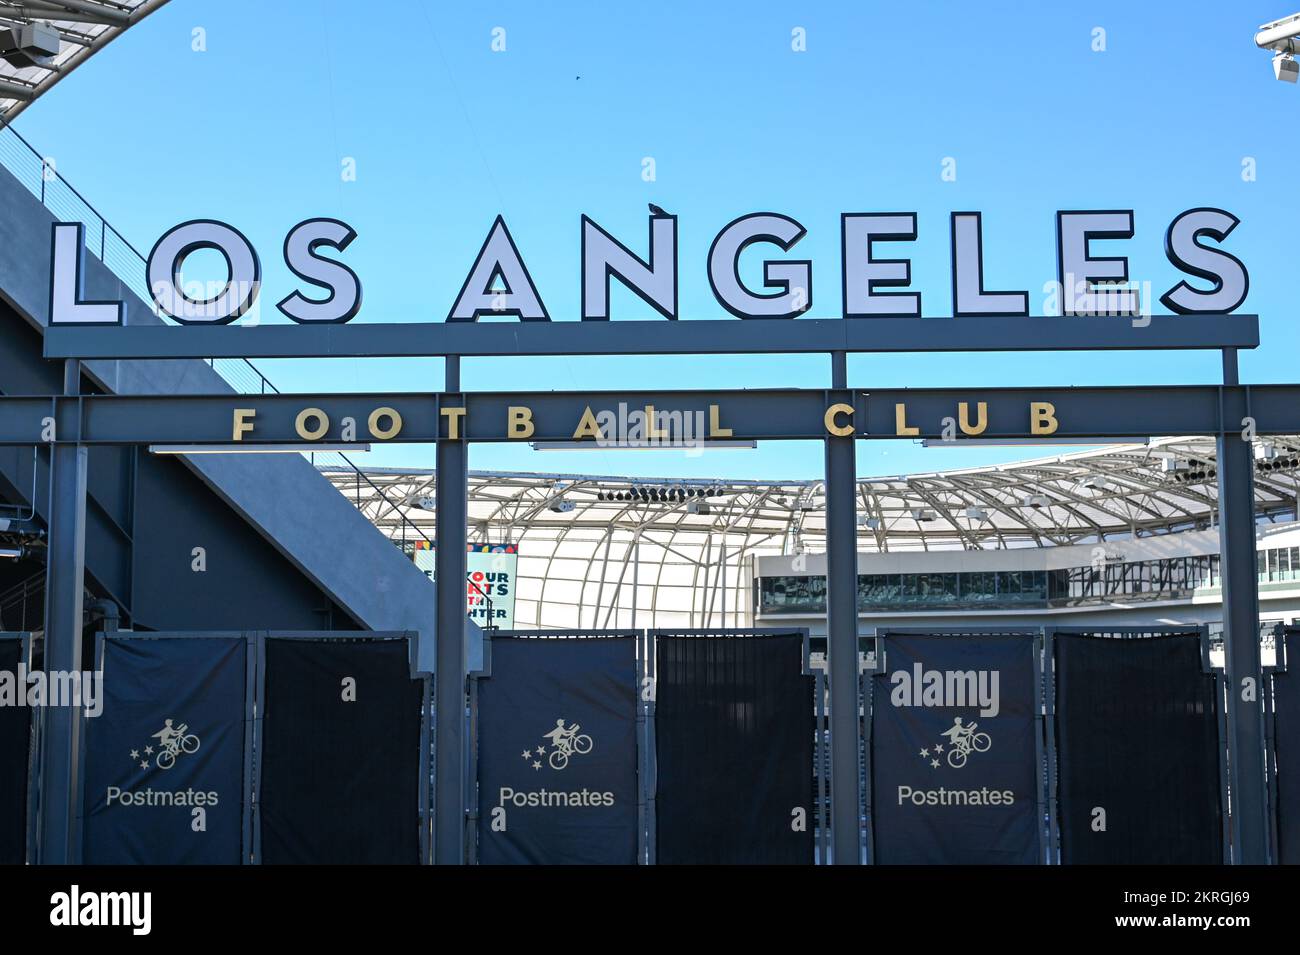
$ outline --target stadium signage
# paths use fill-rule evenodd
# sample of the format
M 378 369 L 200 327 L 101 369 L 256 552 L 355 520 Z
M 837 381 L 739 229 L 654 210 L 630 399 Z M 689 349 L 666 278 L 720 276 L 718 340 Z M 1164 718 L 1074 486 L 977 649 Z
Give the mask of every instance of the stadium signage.
M 146 279 L 157 312 L 185 325 L 225 325 L 248 313 L 258 300 L 262 282 L 261 259 L 249 240 L 237 228 L 217 220 L 197 218 L 177 225 L 158 239 L 147 258 Z M 780 213 L 758 212 L 737 217 L 715 234 L 705 266 L 712 294 L 722 308 L 740 319 L 791 319 L 807 313 L 813 305 L 813 263 L 810 259 L 764 257 L 759 281 L 742 277 L 741 256 L 754 245 L 790 253 L 808 232 L 800 222 Z M 1054 289 L 1060 315 L 1143 315 L 1151 308 L 1131 280 L 1127 256 L 1094 254 L 1093 241 L 1133 238 L 1133 210 L 1057 211 L 1056 215 L 1057 277 L 1043 287 Z M 581 217 L 581 320 L 588 323 L 611 320 L 610 283 L 615 278 L 665 319 L 679 319 L 678 217 L 657 210 L 650 218 L 644 258 L 585 215 Z M 918 239 L 916 212 L 840 214 L 842 318 L 921 318 L 921 293 L 903 290 L 913 284 L 910 259 L 881 255 L 877 244 L 901 245 Z M 1177 214 L 1165 234 L 1165 256 L 1185 277 L 1159 297 L 1162 304 L 1177 314 L 1227 314 L 1243 304 L 1250 280 L 1244 263 L 1218 245 L 1234 231 L 1240 220 L 1222 209 L 1198 207 Z M 312 293 L 293 290 L 275 305 L 291 321 L 302 325 L 348 323 L 361 311 L 363 283 L 340 257 L 358 237 L 354 228 L 336 218 L 313 218 L 291 227 L 281 250 L 286 266 Z M 504 317 L 526 322 L 551 322 L 551 317 L 502 216 L 496 216 L 445 319 L 450 323 Z M 953 316 L 1017 317 L 1030 315 L 1028 290 L 990 291 L 986 286 L 981 212 L 952 212 L 949 223 Z M 52 226 L 50 325 L 123 325 L 125 302 L 87 300 L 83 293 L 84 226 L 64 221 Z M 205 289 L 182 278 L 186 259 L 199 250 L 214 250 L 225 258 L 227 278 Z

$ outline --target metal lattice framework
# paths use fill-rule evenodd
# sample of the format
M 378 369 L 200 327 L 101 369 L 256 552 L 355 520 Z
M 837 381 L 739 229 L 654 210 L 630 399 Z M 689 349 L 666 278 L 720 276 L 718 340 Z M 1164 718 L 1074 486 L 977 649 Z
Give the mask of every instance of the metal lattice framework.
M 0 119 L 9 121 L 63 78 L 127 29 L 164 5 L 168 0 L 0 0 L 0 29 L 9 29 L 36 22 L 45 22 L 57 30 L 61 41 L 59 52 L 42 65 L 17 66 L 0 59 Z
M 743 626 L 748 598 L 748 557 L 825 550 L 824 481 L 713 481 L 534 473 L 470 472 L 469 495 L 470 540 L 517 542 L 520 552 L 516 626 Z M 1142 445 L 1115 446 L 998 466 L 858 480 L 858 549 L 862 552 L 1008 548 L 1078 544 L 1207 528 L 1215 524 L 1218 495 L 1214 440 L 1207 438 L 1164 438 Z M 436 475 L 431 471 L 379 468 L 355 472 L 324 466 L 320 469 L 381 531 L 399 542 L 434 536 Z M 1296 519 L 1300 436 L 1256 442 L 1255 507 L 1261 520 Z

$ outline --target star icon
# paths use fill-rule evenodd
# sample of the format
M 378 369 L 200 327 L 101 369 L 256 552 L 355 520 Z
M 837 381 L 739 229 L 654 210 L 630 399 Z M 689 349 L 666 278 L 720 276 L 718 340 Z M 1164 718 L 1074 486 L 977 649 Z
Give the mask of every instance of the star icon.
M 931 764 L 932 768 L 939 768 L 939 761 L 936 759 L 932 759 Z
M 146 746 L 144 752 L 148 755 L 153 753 L 153 746 Z
M 925 748 L 922 748 L 919 754 L 922 758 L 928 758 L 930 754 L 929 750 Z
M 525 750 L 521 754 L 523 759 L 527 760 L 532 756 L 531 751 Z
M 135 760 L 139 758 L 139 751 L 134 749 L 130 751 L 130 759 Z
M 539 757 L 545 755 L 545 746 L 539 745 L 536 749 L 536 753 Z
M 540 770 L 542 764 L 538 761 L 535 760 L 532 764 L 532 768 L 535 770 Z
M 149 763 L 145 760 L 141 760 L 140 765 L 141 769 L 148 769 Z
M 943 752 L 943 744 L 935 744 L 934 749 L 934 753 L 938 754 Z

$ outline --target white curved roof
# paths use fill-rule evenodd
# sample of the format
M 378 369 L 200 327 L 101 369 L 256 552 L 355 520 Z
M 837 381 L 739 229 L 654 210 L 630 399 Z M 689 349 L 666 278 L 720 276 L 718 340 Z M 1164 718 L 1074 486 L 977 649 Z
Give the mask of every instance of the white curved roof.
M 1071 544 L 1208 527 L 1214 521 L 1217 499 L 1214 440 L 1197 437 L 1155 439 L 1148 444 L 1116 446 L 1001 465 L 858 480 L 860 552 L 962 548 L 978 549 Z M 540 473 L 472 472 L 470 482 L 470 519 L 481 538 L 516 539 L 523 533 L 572 533 L 579 527 L 679 534 L 726 530 L 751 542 L 787 540 L 784 549 L 822 550 L 825 534 L 823 481 L 715 481 Z M 355 471 L 320 467 L 389 536 L 433 532 L 435 515 L 419 503 L 433 494 L 436 476 L 432 471 L 361 467 L 367 482 L 358 482 Z M 1300 436 L 1256 442 L 1256 507 L 1262 519 L 1294 519 L 1299 488 Z M 701 491 L 707 493 L 708 514 L 689 506 Z
M 83 62 L 126 30 L 165 4 L 168 0 L 0 0 L 0 30 L 40 21 L 53 25 L 60 35 L 60 50 L 46 66 L 16 66 L 0 58 L 0 120 L 9 121 Z
M 517 627 L 744 626 L 752 599 L 748 573 L 749 557 L 825 551 L 825 509 L 823 481 L 708 481 L 542 473 L 471 472 L 469 494 L 470 540 L 519 544 L 515 623 Z M 1156 439 L 1145 445 L 1114 446 L 997 466 L 859 479 L 859 552 L 1010 548 L 1078 544 L 1207 528 L 1218 520 L 1214 440 L 1196 437 Z M 399 542 L 434 537 L 436 474 L 425 470 L 328 466 L 317 466 L 382 532 Z M 1261 521 L 1296 520 L 1300 435 L 1256 443 L 1256 510 Z

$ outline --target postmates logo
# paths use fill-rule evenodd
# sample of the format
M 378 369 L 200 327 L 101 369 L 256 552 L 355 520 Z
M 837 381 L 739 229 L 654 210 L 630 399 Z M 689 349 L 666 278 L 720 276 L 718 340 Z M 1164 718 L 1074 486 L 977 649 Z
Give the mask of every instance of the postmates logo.
M 566 720 L 562 717 L 556 719 L 554 728 L 542 736 L 542 742 L 538 742 L 533 748 L 523 750 L 521 755 L 534 771 L 541 771 L 545 765 L 558 772 L 566 770 L 572 760 L 591 753 L 595 745 L 591 736 L 580 732 L 581 727 L 577 722 L 566 726 Z
M 159 731 L 152 734 L 151 738 L 157 740 L 157 744 L 146 744 L 140 748 L 130 750 L 129 756 L 134 761 L 139 761 L 139 765 L 142 770 L 148 770 L 151 756 L 160 770 L 170 770 L 181 756 L 195 754 L 199 749 L 201 741 L 197 735 L 188 732 L 189 728 L 185 723 L 174 724 L 174 720 L 168 717 Z
M 993 720 L 1000 711 L 1000 670 L 927 670 L 919 661 L 909 670 L 898 670 L 891 674 L 891 704 L 896 707 L 955 708 L 977 709 L 979 716 Z M 945 765 L 958 771 L 992 748 L 993 740 L 987 729 L 970 717 L 954 716 L 952 724 L 944 728 L 933 742 L 919 749 L 919 756 L 934 771 Z

